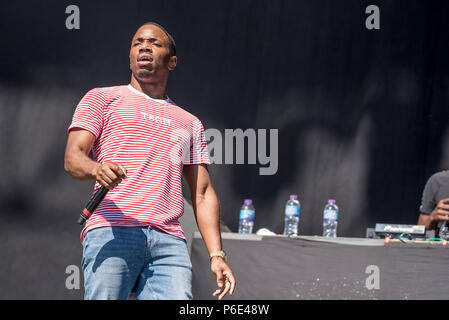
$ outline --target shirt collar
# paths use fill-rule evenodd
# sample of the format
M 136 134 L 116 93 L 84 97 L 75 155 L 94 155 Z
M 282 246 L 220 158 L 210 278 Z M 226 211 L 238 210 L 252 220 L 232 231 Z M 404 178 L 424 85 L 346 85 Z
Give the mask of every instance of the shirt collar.
M 166 103 L 172 103 L 172 101 L 167 95 L 165 100 L 163 99 L 156 99 L 152 98 L 146 94 L 142 92 L 141 92 L 136 89 L 130 84 L 129 83 L 127 87 L 131 90 L 131 91 L 135 93 L 143 96 L 153 101 L 158 102 L 163 104 Z

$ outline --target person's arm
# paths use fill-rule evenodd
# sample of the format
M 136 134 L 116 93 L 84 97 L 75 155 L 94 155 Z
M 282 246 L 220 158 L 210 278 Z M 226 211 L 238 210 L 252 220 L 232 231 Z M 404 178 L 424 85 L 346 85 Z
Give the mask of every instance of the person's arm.
M 440 200 L 433 210 L 430 214 L 420 213 L 418 220 L 418 225 L 424 225 L 427 230 L 434 230 L 436 227 L 439 221 L 449 221 L 449 197 L 444 199 Z
M 420 225 L 424 225 L 426 230 L 434 230 L 436 226 L 436 225 L 435 221 L 433 221 L 430 214 L 420 213 L 417 224 Z
M 207 249 L 209 253 L 217 252 L 222 250 L 222 243 L 220 229 L 219 214 L 219 201 L 211 182 L 209 173 L 205 165 L 185 165 L 183 171 L 184 176 L 189 186 L 195 216 L 199 230 L 204 240 Z M 233 272 L 222 257 L 216 256 L 211 258 L 211 270 L 215 275 L 217 279 L 217 284 L 219 288 L 212 295 L 217 296 L 220 301 L 228 292 L 232 295 L 235 289 L 236 282 Z
M 89 131 L 81 129 L 74 129 L 69 132 L 65 153 L 64 164 L 65 171 L 78 180 L 96 180 L 102 185 L 109 189 L 115 188 L 126 176 L 126 170 L 122 164 L 113 162 L 106 162 L 102 164 L 93 160 L 88 156 L 95 141 L 95 136 Z

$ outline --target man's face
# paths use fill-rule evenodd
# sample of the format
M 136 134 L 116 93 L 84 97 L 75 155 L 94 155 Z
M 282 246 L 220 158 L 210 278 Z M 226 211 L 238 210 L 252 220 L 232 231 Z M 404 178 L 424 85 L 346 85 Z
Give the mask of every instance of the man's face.
M 143 82 L 149 82 L 167 74 L 176 67 L 176 57 L 170 56 L 170 43 L 167 35 L 158 27 L 154 25 L 145 25 L 138 29 L 132 40 L 130 52 L 130 68 L 136 80 Z

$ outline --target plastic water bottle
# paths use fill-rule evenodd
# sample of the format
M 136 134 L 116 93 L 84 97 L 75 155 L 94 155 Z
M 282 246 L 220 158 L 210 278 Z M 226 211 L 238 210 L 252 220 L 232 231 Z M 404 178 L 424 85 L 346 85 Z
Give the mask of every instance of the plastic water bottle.
M 238 233 L 243 234 L 251 234 L 253 230 L 254 223 L 255 217 L 255 209 L 252 203 L 252 199 L 245 199 L 240 211 L 239 228 Z
M 285 207 L 284 230 L 283 234 L 286 235 L 295 235 L 295 237 L 298 233 L 298 229 L 300 209 L 300 202 L 296 199 L 298 199 L 297 195 L 290 195 L 290 199 L 287 202 Z
M 336 204 L 336 200 L 330 199 L 326 205 L 324 209 L 323 218 L 323 237 L 337 237 L 338 212 L 338 208 Z
M 448 221 L 444 221 L 441 225 L 439 232 L 439 238 L 443 239 L 444 240 L 449 240 L 449 226 Z

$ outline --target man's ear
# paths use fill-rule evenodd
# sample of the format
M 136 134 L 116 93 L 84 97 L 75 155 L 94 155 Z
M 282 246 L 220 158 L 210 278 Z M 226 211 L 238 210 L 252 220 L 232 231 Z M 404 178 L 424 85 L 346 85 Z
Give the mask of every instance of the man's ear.
M 175 68 L 177 64 L 177 57 L 175 56 L 171 56 L 168 63 L 168 69 L 171 71 L 173 71 Z

